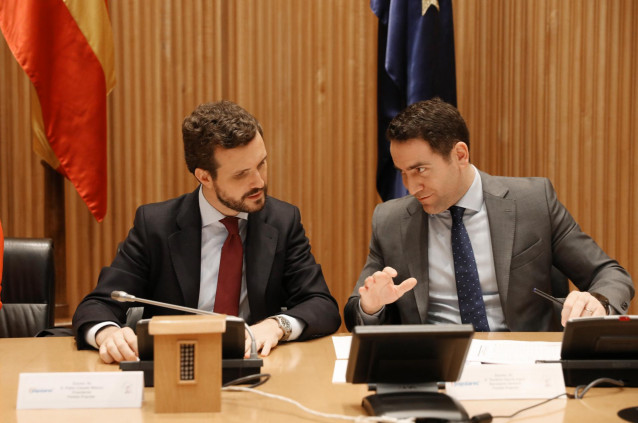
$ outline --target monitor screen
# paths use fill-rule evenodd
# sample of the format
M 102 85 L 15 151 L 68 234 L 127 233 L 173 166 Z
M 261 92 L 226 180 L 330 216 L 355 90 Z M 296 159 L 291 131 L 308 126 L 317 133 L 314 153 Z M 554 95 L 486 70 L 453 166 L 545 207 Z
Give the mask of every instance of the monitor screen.
M 443 324 L 439 325 L 402 325 L 356 326 L 353 331 L 346 377 L 347 381 L 353 383 L 385 383 L 389 384 L 422 383 L 445 381 L 456 381 L 460 376 L 474 332 L 472 325 Z

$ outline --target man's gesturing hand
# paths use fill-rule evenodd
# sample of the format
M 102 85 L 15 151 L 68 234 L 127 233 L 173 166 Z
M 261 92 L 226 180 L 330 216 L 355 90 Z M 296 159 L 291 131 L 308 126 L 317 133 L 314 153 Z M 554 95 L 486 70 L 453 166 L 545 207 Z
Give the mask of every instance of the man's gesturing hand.
M 392 279 L 397 276 L 396 270 L 391 267 L 385 267 L 382 271 L 378 271 L 365 279 L 364 286 L 359 288 L 360 300 L 360 305 L 363 311 L 368 314 L 373 314 L 379 311 L 384 305 L 392 303 L 399 299 L 402 295 L 416 286 L 417 280 L 413 277 L 407 279 L 398 285 L 395 285 Z

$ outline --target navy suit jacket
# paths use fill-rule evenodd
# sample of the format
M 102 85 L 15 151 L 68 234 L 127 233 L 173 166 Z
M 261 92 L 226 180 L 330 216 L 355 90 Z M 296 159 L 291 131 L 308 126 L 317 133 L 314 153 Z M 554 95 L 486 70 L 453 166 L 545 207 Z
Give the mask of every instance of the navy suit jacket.
M 111 265 L 102 269 L 95 290 L 85 297 L 78 307 L 73 318 L 73 326 L 79 348 L 87 348 L 84 332 L 94 324 L 111 320 L 123 326 L 126 321 L 126 311 L 133 303 L 120 303 L 110 298 L 111 291 L 122 290 L 137 297 L 197 308 L 200 284 L 201 248 L 201 217 L 198 200 L 198 190 L 164 202 L 145 205 L 138 208 L 133 226 Z M 320 265 L 316 263 L 302 225 L 298 208 L 268 196 L 264 209 L 248 215 L 245 251 L 247 293 L 251 318 L 247 323 L 252 324 L 287 309 L 284 313 L 305 322 L 306 326 L 298 341 L 331 334 L 339 328 L 341 322 L 337 303 L 329 292 Z M 180 313 L 172 310 L 145 305 L 143 317 Z

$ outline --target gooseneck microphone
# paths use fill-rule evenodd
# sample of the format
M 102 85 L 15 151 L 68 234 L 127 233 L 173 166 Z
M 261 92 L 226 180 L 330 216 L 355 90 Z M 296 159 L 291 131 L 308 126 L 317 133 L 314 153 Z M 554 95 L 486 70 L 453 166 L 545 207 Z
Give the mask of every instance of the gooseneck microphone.
M 221 314 L 209 311 L 156 301 L 147 299 L 139 298 L 124 291 L 112 291 L 111 298 L 120 302 L 137 302 L 190 313 L 202 315 L 221 315 Z M 243 322 L 246 330 L 251 338 L 251 351 L 250 358 L 259 358 L 258 356 L 255 338 L 250 328 L 244 320 L 238 317 L 229 315 L 224 315 L 228 321 Z

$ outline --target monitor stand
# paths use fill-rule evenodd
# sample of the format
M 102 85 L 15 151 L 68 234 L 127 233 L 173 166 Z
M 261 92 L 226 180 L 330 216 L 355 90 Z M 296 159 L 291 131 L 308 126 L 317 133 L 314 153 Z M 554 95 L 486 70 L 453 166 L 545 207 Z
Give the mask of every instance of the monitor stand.
M 623 409 L 617 412 L 618 416 L 627 421 L 632 422 L 638 422 L 638 406 L 634 407 L 632 407 Z
M 414 418 L 426 421 L 469 422 L 469 416 L 461 404 L 453 398 L 445 394 L 438 392 L 437 383 L 427 384 L 394 385 L 378 384 L 376 388 L 377 393 L 363 398 L 362 405 L 369 415 L 373 415 L 397 418 Z

